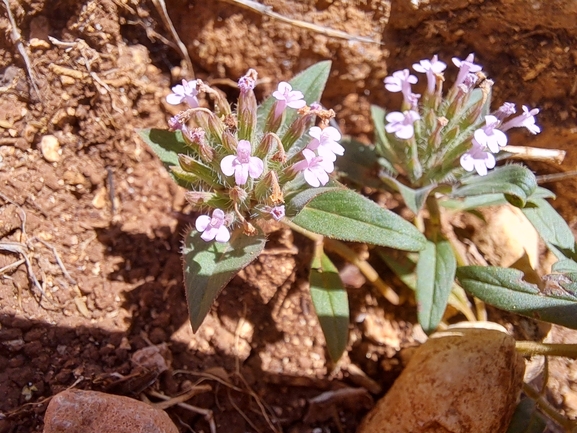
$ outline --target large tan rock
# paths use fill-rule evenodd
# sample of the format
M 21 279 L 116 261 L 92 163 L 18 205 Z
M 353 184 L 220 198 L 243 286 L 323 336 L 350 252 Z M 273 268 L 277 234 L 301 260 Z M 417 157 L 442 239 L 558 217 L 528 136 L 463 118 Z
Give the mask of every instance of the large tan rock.
M 415 351 L 407 366 L 388 392 L 365 418 L 357 433 L 498 433 L 506 431 L 516 404 L 521 389 L 524 370 L 524 360 L 515 350 L 515 341 L 511 336 L 499 330 L 487 329 L 455 328 L 435 334 Z
M 154 408 L 147 404 L 131 398 L 93 391 L 73 390 L 67 390 L 58 394 L 51 399 L 45 414 L 45 422 L 43 433 L 178 433 L 178 429 L 164 411 Z

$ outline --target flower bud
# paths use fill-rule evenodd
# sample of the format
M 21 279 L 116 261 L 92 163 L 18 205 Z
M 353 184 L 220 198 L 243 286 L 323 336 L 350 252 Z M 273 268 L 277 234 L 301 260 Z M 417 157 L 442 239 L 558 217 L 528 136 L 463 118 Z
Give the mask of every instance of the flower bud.
M 436 119 L 436 125 L 433 131 L 429 137 L 429 144 L 430 148 L 434 149 L 438 149 L 442 143 L 443 137 L 442 131 L 444 127 L 448 124 L 448 120 L 444 117 L 440 117 Z
M 219 183 L 218 176 L 211 168 L 207 166 L 187 155 L 183 154 L 178 154 L 179 163 L 182 169 L 187 172 L 192 173 L 197 176 L 197 177 L 211 186 L 217 188 L 222 187 Z
M 238 121 L 238 138 L 252 141 L 252 136 L 256 127 L 257 121 L 257 102 L 253 90 L 256 82 L 257 74 L 254 69 L 249 69 L 246 75 L 239 80 L 239 88 L 240 92 L 238 100 L 238 107 L 237 111 Z
M 259 202 L 272 206 L 284 203 L 284 198 L 276 172 L 271 170 L 259 181 L 257 183 L 255 187 L 255 196 Z
M 212 162 L 214 155 L 214 151 L 206 142 L 205 135 L 205 131 L 201 128 L 194 128 L 191 130 L 186 130 L 183 135 L 187 144 L 194 150 L 199 154 L 203 162 Z
M 240 204 L 244 202 L 247 199 L 248 195 L 246 191 L 240 187 L 239 186 L 235 186 L 229 190 L 229 196 L 233 203 Z
M 214 208 L 218 208 L 225 209 L 230 200 L 226 197 L 219 193 L 204 191 L 187 191 L 185 194 L 185 198 L 191 205 L 196 210 L 200 210 L 207 207 Z
M 190 117 L 193 122 L 203 129 L 208 134 L 211 141 L 215 141 L 222 144 L 222 135 L 225 129 L 224 123 L 212 112 L 207 109 L 203 108 L 198 108 L 196 109 L 190 110 Z
M 258 145 L 256 149 L 255 156 L 260 158 L 264 158 L 270 156 L 273 161 L 284 163 L 286 160 L 286 155 L 284 151 L 283 144 L 280 139 L 275 133 L 269 132 L 263 137 L 261 141 Z
M 224 148 L 229 152 L 227 153 L 235 154 L 237 151 L 238 142 L 236 138 L 232 133 L 232 132 L 227 129 L 223 132 L 222 139 L 222 144 Z
M 472 125 L 477 124 L 483 122 L 485 117 L 483 113 L 485 113 L 484 109 L 488 99 L 489 99 L 492 87 L 494 83 L 492 80 L 486 79 L 481 82 L 479 86 L 482 92 L 482 97 L 471 107 L 467 116 L 465 120 L 465 125 Z
M 288 151 L 296 141 L 302 137 L 313 125 L 315 117 L 315 112 L 309 110 L 303 114 L 296 119 L 290 126 L 282 138 L 283 147 L 285 151 Z
M 275 101 L 275 102 L 266 120 L 264 128 L 264 132 L 276 132 L 280 127 L 282 123 L 284 116 L 284 111 L 282 115 L 276 116 L 277 106 L 281 105 L 281 101 Z

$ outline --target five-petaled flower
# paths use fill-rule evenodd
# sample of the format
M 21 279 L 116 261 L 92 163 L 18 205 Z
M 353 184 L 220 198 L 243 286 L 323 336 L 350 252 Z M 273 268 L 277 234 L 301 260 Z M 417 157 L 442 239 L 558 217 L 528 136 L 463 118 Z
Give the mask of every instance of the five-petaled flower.
M 296 172 L 303 172 L 305 180 L 310 186 L 317 187 L 321 185 L 325 185 L 329 179 L 328 173 L 331 173 L 334 169 L 333 161 L 326 159 L 321 156 L 316 156 L 312 150 L 306 148 L 301 152 L 305 159 L 300 161 L 293 165 L 292 169 Z
M 434 93 L 436 82 L 436 75 L 441 74 L 445 70 L 447 65 L 443 62 L 438 60 L 438 56 L 435 54 L 431 60 L 422 60 L 418 63 L 413 64 L 413 68 L 416 72 L 425 73 L 427 78 L 427 92 L 430 94 Z
M 453 57 L 452 60 L 455 65 L 460 68 L 457 78 L 454 84 L 454 88 L 465 82 L 465 78 L 469 73 L 473 74 L 482 70 L 482 66 L 473 63 L 474 59 L 474 53 L 470 53 L 465 60 L 458 59 L 457 57 Z
M 506 131 L 511 128 L 516 127 L 524 127 L 528 129 L 532 134 L 540 133 L 540 129 L 535 123 L 535 115 L 539 113 L 539 109 L 536 108 L 529 110 L 527 106 L 522 106 L 523 112 L 522 114 L 504 123 L 501 127 L 502 131 Z
M 496 116 L 490 115 L 485 116 L 486 125 L 479 129 L 475 130 L 474 135 L 475 141 L 482 146 L 486 147 L 493 153 L 498 153 L 501 147 L 505 147 L 507 144 L 507 136 L 500 130 L 496 129 L 500 123 Z
M 191 107 L 189 108 L 195 108 L 199 106 L 199 103 L 197 97 L 198 93 L 196 80 L 187 81 L 183 79 L 181 84 L 177 85 L 172 88 L 173 93 L 169 94 L 166 98 L 167 102 L 172 105 L 177 105 L 184 101 Z
M 485 151 L 484 147 L 473 138 L 472 141 L 472 148 L 461 156 L 460 161 L 461 166 L 466 170 L 470 172 L 474 170 L 481 176 L 485 176 L 487 174 L 488 170 L 494 168 L 496 163 L 495 158 L 492 153 Z
M 288 83 L 283 81 L 284 82 L 280 82 L 277 89 L 272 95 L 277 101 L 275 105 L 275 111 L 274 115 L 276 119 L 283 113 L 287 106 L 291 108 L 298 109 L 303 108 L 306 104 L 303 93 L 297 90 L 292 90 L 292 86 Z
M 198 217 L 195 223 L 195 227 L 197 231 L 202 232 L 201 238 L 207 242 L 214 240 L 225 243 L 230 239 L 230 233 L 228 229 L 225 225 L 225 213 L 220 209 L 215 209 L 210 217 L 207 215 L 202 215 Z
M 279 205 L 272 207 L 270 210 L 270 214 L 276 221 L 280 221 L 285 215 L 285 205 Z
M 388 123 L 385 128 L 388 133 L 394 133 L 398 139 L 410 139 L 414 133 L 414 122 L 420 119 L 420 115 L 416 111 L 410 110 L 409 111 L 399 112 L 391 112 L 387 114 L 385 118 Z
M 341 139 L 341 134 L 336 128 L 329 126 L 322 130 L 320 127 L 315 126 L 310 128 L 309 135 L 314 138 L 306 147 L 311 150 L 316 150 L 318 155 L 328 160 L 335 161 L 336 159 L 336 155 L 344 155 L 344 147 L 337 142 Z
M 239 140 L 237 148 L 237 155 L 229 155 L 224 157 L 221 161 L 220 166 L 223 173 L 227 176 L 235 175 L 235 181 L 237 185 L 243 185 L 246 183 L 249 176 L 254 179 L 258 178 L 264 171 L 264 166 L 263 162 L 260 158 L 251 156 L 251 143 L 247 140 Z
M 392 76 L 389 76 L 384 79 L 385 88 L 389 91 L 394 93 L 398 92 L 402 92 L 404 99 L 405 103 L 409 104 L 411 107 L 415 101 L 420 95 L 413 94 L 411 90 L 411 84 L 415 84 L 418 80 L 416 76 L 410 74 L 409 69 L 404 69 L 393 73 Z

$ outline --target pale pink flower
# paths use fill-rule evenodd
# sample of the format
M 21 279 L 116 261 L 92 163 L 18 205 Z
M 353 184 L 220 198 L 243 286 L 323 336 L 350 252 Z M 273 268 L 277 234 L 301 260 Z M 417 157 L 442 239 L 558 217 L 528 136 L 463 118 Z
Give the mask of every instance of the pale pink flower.
M 535 115 L 539 113 L 539 109 L 536 108 L 529 110 L 527 106 L 522 106 L 523 112 L 522 114 L 506 122 L 501 126 L 501 130 L 506 131 L 511 128 L 516 127 L 524 127 L 528 129 L 532 134 L 540 133 L 540 129 L 535 123 Z
M 201 238 L 208 242 L 214 239 L 218 242 L 227 242 L 230 238 L 230 233 L 228 229 L 225 225 L 225 213 L 220 209 L 215 209 L 210 217 L 207 215 L 202 215 L 198 217 L 195 223 L 195 227 L 197 231 L 202 232 Z
M 277 118 L 283 113 L 287 106 L 294 109 L 299 109 L 305 106 L 304 96 L 302 92 L 297 90 L 292 90 L 292 86 L 288 83 L 283 81 L 278 84 L 278 89 L 271 95 L 278 101 L 275 105 L 275 118 Z
M 344 155 L 344 147 L 337 142 L 342 138 L 340 133 L 336 128 L 329 126 L 322 130 L 320 127 L 315 126 L 310 128 L 309 135 L 314 138 L 306 147 L 311 150 L 316 150 L 318 155 L 323 157 L 332 161 L 336 161 L 336 155 Z
M 329 177 L 327 173 L 331 173 L 334 169 L 333 161 L 325 159 L 321 156 L 316 156 L 312 150 L 305 148 L 302 152 L 305 159 L 300 161 L 293 165 L 292 169 L 296 172 L 301 172 L 302 170 L 306 182 L 313 187 L 317 187 L 321 185 L 325 185 L 328 181 Z
M 438 56 L 435 54 L 431 60 L 422 60 L 418 63 L 413 64 L 413 68 L 416 72 L 425 73 L 427 78 L 427 92 L 430 94 L 434 93 L 436 82 L 436 75 L 441 74 L 445 70 L 447 65 L 443 62 L 438 60 Z
M 395 93 L 398 92 L 402 92 L 404 99 L 406 103 L 412 106 L 411 102 L 416 98 L 418 98 L 420 95 L 413 94 L 411 90 L 411 84 L 415 84 L 418 80 L 416 76 L 410 74 L 409 69 L 404 69 L 393 73 L 392 76 L 389 76 L 384 79 L 385 87 L 388 91 Z
M 245 140 L 239 140 L 237 148 L 237 155 L 229 155 L 224 157 L 221 161 L 220 166 L 223 173 L 227 176 L 235 175 L 235 181 L 237 185 L 243 185 L 246 183 L 249 176 L 254 179 L 258 178 L 263 173 L 264 167 L 263 161 L 260 158 L 251 156 L 251 145 L 249 141 Z
M 196 80 L 187 81 L 183 79 L 181 86 L 180 84 L 173 87 L 172 88 L 173 93 L 169 94 L 166 98 L 167 102 L 172 105 L 177 105 L 185 101 L 191 108 L 195 108 L 199 106 L 199 103 L 197 97 L 198 93 Z
M 452 60 L 455 65 L 460 68 L 457 78 L 454 84 L 455 87 L 464 82 L 465 78 L 469 73 L 473 74 L 482 70 L 482 66 L 473 63 L 474 59 L 474 53 L 470 53 L 464 61 L 453 56 Z
M 420 119 L 420 115 L 416 111 L 410 110 L 409 111 L 399 112 L 391 112 L 387 114 L 385 118 L 388 123 L 385 127 L 385 130 L 389 133 L 394 133 L 398 139 L 410 139 L 414 134 L 414 122 Z
M 489 149 L 493 153 L 498 153 L 501 147 L 505 147 L 507 144 L 507 137 L 504 132 L 496 129 L 500 123 L 496 117 L 492 115 L 485 116 L 486 125 L 483 127 L 474 131 L 474 138 L 480 145 Z
M 496 118 L 501 122 L 506 118 L 516 113 L 515 103 L 506 102 L 500 107 L 499 107 L 495 113 L 493 113 Z
M 275 206 L 270 209 L 270 214 L 276 221 L 280 221 L 285 215 L 285 205 L 277 205 L 279 206 Z
M 460 157 L 460 165 L 466 170 L 470 172 L 475 170 L 480 176 L 484 176 L 488 173 L 488 169 L 491 169 L 495 167 L 496 161 L 492 153 L 486 152 L 481 144 L 479 144 L 473 137 L 472 142 L 472 148 Z

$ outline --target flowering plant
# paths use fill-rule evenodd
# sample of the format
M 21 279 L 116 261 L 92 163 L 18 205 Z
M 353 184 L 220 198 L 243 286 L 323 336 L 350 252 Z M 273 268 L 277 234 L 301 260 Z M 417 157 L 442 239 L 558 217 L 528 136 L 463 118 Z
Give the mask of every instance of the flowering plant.
M 263 251 L 267 238 L 262 225 L 268 220 L 279 221 L 315 240 L 315 245 L 310 274 L 311 297 L 327 342 L 328 353 L 336 361 L 346 348 L 349 317 L 347 294 L 334 265 L 325 253 L 329 249 L 347 258 L 356 256 L 341 240 L 369 243 L 409 251 L 419 251 L 426 246 L 425 237 L 407 221 L 330 178 L 336 159 L 344 153 L 339 130 L 327 124 L 335 113 L 318 104 L 330 70 L 330 62 L 322 62 L 312 66 L 289 82 L 281 82 L 275 92 L 259 107 L 253 91 L 258 74 L 252 69 L 238 81 L 239 96 L 235 112 L 220 92 L 208 86 L 200 80 L 186 81 L 174 87 L 166 102 L 172 104 L 188 103 L 188 108 L 169 120 L 170 130 L 153 129 L 141 131 L 141 136 L 158 155 L 176 182 L 187 189 L 186 198 L 195 210 L 201 213 L 184 242 L 184 276 L 191 323 L 194 331 L 198 329 L 220 291 L 237 273 L 254 260 Z M 354 259 L 361 270 L 371 275 L 371 281 L 382 287 L 382 283 L 368 263 Z M 198 96 L 202 91 L 215 101 L 212 109 L 200 106 Z
M 496 165 L 497 161 L 514 156 L 520 149 L 508 145 L 507 130 L 522 126 L 534 135 L 541 132 L 534 119 L 539 110 L 523 106 L 520 114 L 515 117 L 516 107 L 511 103 L 505 103 L 495 111 L 490 110 L 492 80 L 487 79 L 471 53 L 464 61 L 453 57 L 453 64 L 459 68 L 456 80 L 445 96 L 443 91 L 445 63 L 435 57 L 413 64 L 414 71 L 425 74 L 427 83 L 422 95 L 413 93 L 412 86 L 419 81 L 408 69 L 395 72 L 383 81 L 388 91 L 402 93 L 401 110 L 387 113 L 376 105 L 371 108 L 376 134 L 374 146 L 366 146 L 351 140 L 344 141 L 347 156 L 338 163 L 350 179 L 363 186 L 394 191 L 402 196 L 406 205 L 415 215 L 415 223 L 425 234 L 428 243 L 420 253 L 399 255 L 389 249 L 377 248 L 378 254 L 405 283 L 415 290 L 419 322 L 427 333 L 435 331 L 449 302 L 469 318 L 475 319 L 463 289 L 484 301 L 500 308 L 577 329 L 577 248 L 570 228 L 545 199 L 554 196 L 551 192 L 537 185 L 536 178 L 528 168 L 518 164 Z M 553 267 L 554 273 L 533 284 L 523 280 L 523 271 L 493 266 L 470 266 L 449 232 L 453 229 L 442 223 L 442 209 L 473 212 L 484 206 L 508 203 L 519 208 L 533 225 L 547 246 L 559 260 Z

